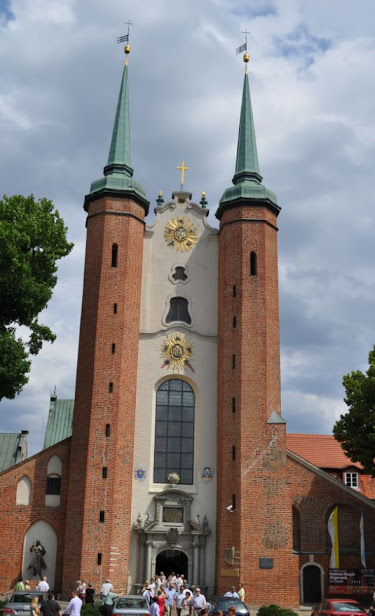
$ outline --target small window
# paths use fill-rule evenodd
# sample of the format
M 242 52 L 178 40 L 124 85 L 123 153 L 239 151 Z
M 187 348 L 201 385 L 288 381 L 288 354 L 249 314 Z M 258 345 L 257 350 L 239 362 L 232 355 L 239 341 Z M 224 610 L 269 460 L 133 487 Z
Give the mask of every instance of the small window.
M 233 316 L 233 328 L 236 328 L 236 316 Z
M 108 390 L 111 395 L 113 392 L 113 382 L 110 382 L 109 385 Z
M 236 285 L 233 285 L 233 297 L 236 297 Z
M 118 255 L 118 246 L 116 243 L 112 245 L 112 256 L 111 263 L 112 267 L 117 267 Z
M 102 509 L 102 511 L 100 511 L 99 520 L 100 523 L 104 523 L 105 519 L 105 513 Z
M 117 314 L 117 303 L 114 303 L 113 306 L 113 310 L 114 314 Z
M 97 565 L 101 565 L 102 563 L 102 555 L 103 554 L 99 553 L 97 555 Z
M 191 324 L 191 319 L 188 310 L 188 302 L 185 298 L 179 297 L 175 297 L 170 300 L 170 309 L 166 318 L 166 322 L 169 323 L 173 321 L 182 321 L 188 324 Z
M 232 510 L 235 510 L 236 508 L 236 497 L 234 493 L 232 496 Z
M 256 276 L 257 274 L 257 256 L 256 252 L 252 251 L 250 254 L 250 275 L 252 276 Z
M 358 473 L 356 472 L 345 472 L 344 475 L 344 483 L 349 487 L 357 489 L 359 488 L 359 482 Z
M 180 280 L 184 281 L 187 279 L 187 275 L 185 273 L 185 268 L 180 266 L 175 268 L 175 272 L 172 276 L 172 278 L 176 281 Z
M 234 353 L 232 356 L 232 369 L 235 369 L 235 364 L 236 364 L 235 360 L 236 358 Z
M 108 437 L 110 437 L 110 424 L 106 424 L 105 432 L 105 436 Z
M 233 414 L 236 410 L 236 401 L 235 397 L 232 397 L 232 412 Z
M 61 493 L 61 477 L 59 476 L 49 476 L 47 477 L 47 481 L 46 494 L 49 495 L 60 495 Z
M 112 354 L 115 354 L 116 350 L 116 344 L 114 343 L 112 343 L 112 348 L 111 346 Z
M 232 446 L 232 460 L 235 461 L 236 459 L 236 450 L 235 446 Z
M 107 467 L 103 467 L 102 470 L 102 478 L 107 478 L 108 474 L 108 469 Z

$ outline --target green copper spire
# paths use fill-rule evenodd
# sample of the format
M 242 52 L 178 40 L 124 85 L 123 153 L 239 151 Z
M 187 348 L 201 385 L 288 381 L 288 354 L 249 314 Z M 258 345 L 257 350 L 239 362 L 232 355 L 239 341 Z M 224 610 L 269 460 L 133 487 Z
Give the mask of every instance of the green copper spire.
M 276 195 L 262 184 L 262 178 L 259 167 L 254 122 L 252 110 L 248 77 L 246 69 L 244 78 L 238 139 L 236 165 L 235 174 L 233 178 L 233 186 L 225 190 L 216 213 L 216 216 L 219 220 L 225 210 L 241 204 L 256 205 L 264 205 L 265 203 L 278 214 L 281 208 L 277 204 L 277 200 Z M 248 62 L 249 57 L 247 53 L 244 56 L 244 61 Z
M 248 76 L 245 72 L 244 79 L 239 130 L 237 150 L 236 168 L 235 175 L 232 183 L 236 184 L 247 179 L 253 180 L 259 184 L 262 180 L 261 174 L 260 176 L 255 132 L 251 103 Z
M 146 199 L 145 190 L 132 179 L 133 171 L 130 160 L 130 136 L 129 103 L 128 69 L 126 59 L 123 72 L 112 135 L 111 144 L 107 164 L 104 168 L 104 177 L 92 182 L 89 195 L 85 197 L 85 208 L 87 202 L 98 196 L 102 193 L 120 195 L 127 194 L 131 195 L 144 206 L 147 214 L 149 203 Z M 129 44 L 125 48 L 125 53 L 129 53 L 130 49 Z

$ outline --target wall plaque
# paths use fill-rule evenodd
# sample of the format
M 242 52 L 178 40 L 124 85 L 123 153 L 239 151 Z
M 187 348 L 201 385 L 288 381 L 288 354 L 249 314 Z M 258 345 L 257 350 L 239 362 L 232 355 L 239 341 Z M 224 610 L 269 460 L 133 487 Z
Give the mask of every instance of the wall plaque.
M 273 558 L 268 558 L 264 557 L 259 559 L 259 568 L 262 569 L 273 569 Z
M 163 507 L 163 522 L 168 523 L 183 523 L 183 508 L 177 507 Z

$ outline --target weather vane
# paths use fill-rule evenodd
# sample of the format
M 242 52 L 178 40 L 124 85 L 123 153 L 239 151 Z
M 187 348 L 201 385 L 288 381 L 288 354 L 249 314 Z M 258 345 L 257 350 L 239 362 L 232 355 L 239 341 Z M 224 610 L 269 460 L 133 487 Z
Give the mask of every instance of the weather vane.
M 189 170 L 191 168 L 187 166 L 185 166 L 185 161 L 182 161 L 181 165 L 176 167 L 177 169 L 181 170 L 181 183 L 180 190 L 183 190 L 184 178 L 184 174 L 185 170 Z
M 245 73 L 247 73 L 247 64 L 250 58 L 249 54 L 247 52 L 247 37 L 250 32 L 245 29 L 242 33 L 246 34 L 245 35 L 245 43 L 237 48 L 236 51 L 236 56 L 244 51 L 245 51 L 243 58 L 244 61 L 246 66 L 245 67 Z
M 128 26 L 128 30 L 127 34 L 124 35 L 117 38 L 117 43 L 121 43 L 126 42 L 124 49 L 125 55 L 126 53 L 125 65 L 127 65 L 127 56 L 130 52 L 131 49 L 129 43 L 129 32 L 130 28 L 133 24 L 130 20 L 124 24 Z

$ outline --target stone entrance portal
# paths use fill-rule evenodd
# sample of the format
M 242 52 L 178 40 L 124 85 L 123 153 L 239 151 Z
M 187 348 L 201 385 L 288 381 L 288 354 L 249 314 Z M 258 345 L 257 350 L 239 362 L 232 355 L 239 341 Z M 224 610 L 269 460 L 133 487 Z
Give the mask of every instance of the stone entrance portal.
M 205 588 L 206 580 L 206 554 L 207 538 L 210 533 L 209 525 L 207 517 L 198 515 L 191 519 L 191 507 L 193 499 L 191 495 L 171 486 L 153 498 L 155 511 L 154 518 L 149 512 L 143 515 L 139 514 L 133 529 L 138 535 L 138 586 L 161 570 L 167 575 L 172 571 L 176 573 L 183 573 L 190 585 L 199 585 Z
M 161 570 L 168 577 L 170 573 L 174 572 L 177 574 L 183 574 L 187 580 L 188 578 L 188 559 L 186 555 L 179 550 L 166 550 L 158 554 L 156 561 L 155 573 L 159 574 Z

